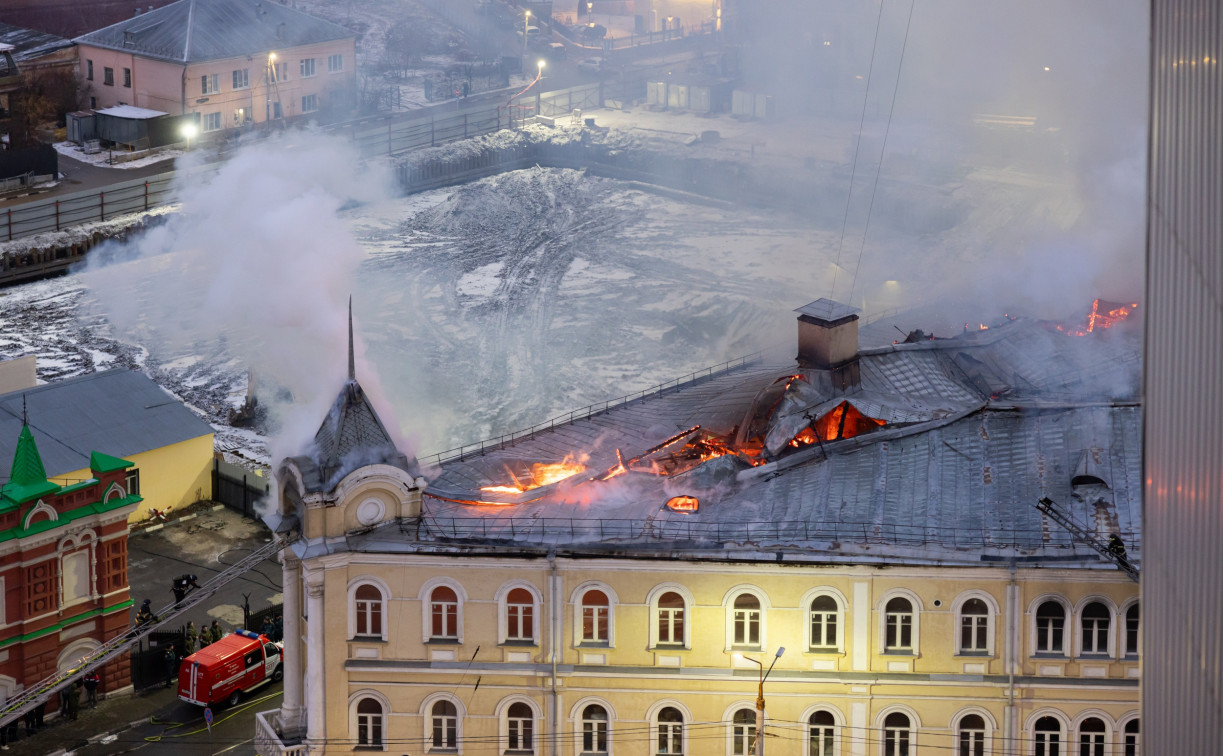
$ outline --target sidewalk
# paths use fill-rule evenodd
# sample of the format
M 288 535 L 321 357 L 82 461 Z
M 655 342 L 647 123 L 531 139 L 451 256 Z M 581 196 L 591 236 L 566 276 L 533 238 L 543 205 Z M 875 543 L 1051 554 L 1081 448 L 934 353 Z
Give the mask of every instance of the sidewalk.
M 76 721 L 58 717 L 46 721 L 43 729 L 26 738 L 22 724 L 19 740 L 6 748 L 4 752 L 18 756 L 43 756 L 62 751 L 71 751 L 110 735 L 114 735 L 144 722 L 163 709 L 173 707 L 178 700 L 174 689 L 157 687 L 141 693 L 100 700 L 95 710 L 84 704 Z

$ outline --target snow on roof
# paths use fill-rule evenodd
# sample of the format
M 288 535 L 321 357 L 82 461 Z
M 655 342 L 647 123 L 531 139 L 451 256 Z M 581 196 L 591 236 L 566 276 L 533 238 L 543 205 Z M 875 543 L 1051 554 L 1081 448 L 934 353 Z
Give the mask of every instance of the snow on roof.
M 104 115 L 122 118 L 138 120 L 145 120 L 167 115 L 165 112 L 159 111 L 128 105 L 120 105 L 104 109 L 97 110 L 96 113 Z
M 35 59 L 47 54 L 74 45 L 71 40 L 48 33 L 4 23 L 0 23 L 0 51 L 9 51 L 13 53 L 13 58 L 19 62 Z
M 1137 340 L 1133 334 L 1109 333 L 1079 339 L 1040 323 L 1022 320 L 960 336 L 861 352 L 861 384 L 846 391 L 834 390 L 821 371 L 800 371 L 793 365 L 750 365 L 544 431 L 446 463 L 425 491 L 424 533 L 453 541 L 590 548 L 672 549 L 678 539 L 694 549 L 757 549 L 773 553 L 820 554 L 820 558 L 889 554 L 899 559 L 967 562 L 1010 558 L 1076 561 L 1092 554 L 1058 527 L 1048 527 L 1035 504 L 1043 495 L 1052 498 L 1090 529 L 1116 527 L 1136 552 L 1141 531 L 1141 411 L 1137 397 Z M 834 433 L 831 441 L 777 444 L 770 435 L 763 456 L 725 454 L 688 468 L 668 468 L 681 451 L 744 434 L 743 427 L 759 427 L 759 439 L 779 431 L 788 439 L 830 417 L 849 416 L 851 407 L 868 429 L 858 435 Z M 586 469 L 561 482 L 509 494 L 481 490 L 521 481 L 535 463 L 557 463 L 570 456 Z M 1108 484 L 1087 491 L 1072 480 L 1083 453 L 1091 452 Z M 676 495 L 694 495 L 700 502 L 697 512 L 670 511 L 664 504 Z M 358 548 L 388 548 L 380 534 L 349 544 Z M 666 452 L 641 455 L 679 435 Z M 761 406 L 771 413 L 766 427 L 760 419 Z
M 182 63 L 208 61 L 258 54 L 266 57 L 269 52 L 356 36 L 353 31 L 270 0 L 181 0 L 76 38 L 74 42 Z

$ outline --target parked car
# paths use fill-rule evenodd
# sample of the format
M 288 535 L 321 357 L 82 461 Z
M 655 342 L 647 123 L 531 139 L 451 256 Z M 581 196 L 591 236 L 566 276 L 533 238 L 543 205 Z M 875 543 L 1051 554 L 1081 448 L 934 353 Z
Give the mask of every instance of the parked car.
M 526 35 L 528 43 L 540 39 L 540 31 L 539 27 L 533 26 L 528 26 L 526 29 Z M 520 41 L 523 37 L 523 29 L 519 28 L 516 33 Z
M 577 64 L 578 71 L 588 73 L 600 73 L 604 71 L 606 66 L 604 59 L 600 58 L 588 58 L 580 60 Z

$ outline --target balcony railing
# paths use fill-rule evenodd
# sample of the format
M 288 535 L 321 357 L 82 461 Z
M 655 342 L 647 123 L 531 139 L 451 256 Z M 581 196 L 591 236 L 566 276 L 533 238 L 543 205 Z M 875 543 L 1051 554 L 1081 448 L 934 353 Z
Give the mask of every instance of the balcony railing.
M 308 747 L 303 743 L 286 744 L 282 742 L 272 722 L 279 713 L 278 709 L 256 713 L 256 730 L 253 742 L 256 752 L 262 756 L 305 756 Z

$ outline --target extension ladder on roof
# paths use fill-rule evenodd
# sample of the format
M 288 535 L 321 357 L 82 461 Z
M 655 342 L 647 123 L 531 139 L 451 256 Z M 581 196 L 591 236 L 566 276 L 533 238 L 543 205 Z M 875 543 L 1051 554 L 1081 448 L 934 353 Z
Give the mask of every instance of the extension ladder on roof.
M 56 673 L 23 691 L 4 703 L 0 713 L 0 728 L 50 699 L 61 688 L 76 681 L 89 672 L 100 667 L 128 650 L 158 628 L 171 622 L 184 613 L 211 597 L 221 588 L 240 577 L 255 566 L 287 547 L 291 541 L 287 538 L 274 538 L 273 540 L 187 594 L 182 602 L 164 607 L 157 615 L 157 619 L 111 639 L 103 644 L 74 668 Z
M 1076 522 L 1066 513 L 1062 512 L 1052 500 L 1046 497 L 1038 500 L 1037 508 L 1064 527 L 1078 540 L 1090 546 L 1107 559 L 1115 564 L 1122 570 L 1135 582 L 1140 582 L 1140 574 L 1138 569 L 1124 557 L 1111 551 L 1106 544 L 1102 543 Z

